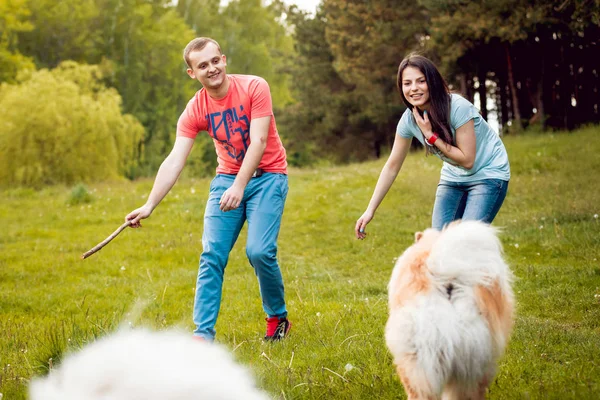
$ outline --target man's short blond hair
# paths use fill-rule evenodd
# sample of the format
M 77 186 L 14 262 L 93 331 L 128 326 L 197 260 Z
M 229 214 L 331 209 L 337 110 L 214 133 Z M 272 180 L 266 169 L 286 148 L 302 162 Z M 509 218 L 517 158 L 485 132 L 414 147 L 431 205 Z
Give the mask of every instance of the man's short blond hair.
M 212 43 L 216 45 L 221 55 L 223 54 L 218 42 L 211 38 L 205 37 L 199 37 L 190 41 L 186 46 L 183 53 L 183 57 L 188 67 L 192 68 L 189 57 L 189 54 L 194 51 L 199 51 L 203 49 L 208 43 Z

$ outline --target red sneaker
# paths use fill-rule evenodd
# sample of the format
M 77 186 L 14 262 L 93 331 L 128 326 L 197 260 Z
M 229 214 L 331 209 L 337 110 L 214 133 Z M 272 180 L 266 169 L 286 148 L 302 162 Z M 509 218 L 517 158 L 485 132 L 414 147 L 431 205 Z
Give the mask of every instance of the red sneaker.
M 199 336 L 194 336 L 196 335 L 192 336 L 193 339 L 198 342 L 202 342 L 211 343 L 208 340 L 203 337 Z
M 268 341 L 275 341 L 283 339 L 288 333 L 291 328 L 291 323 L 287 318 L 272 317 L 264 319 L 268 322 L 267 323 L 266 336 L 263 338 Z

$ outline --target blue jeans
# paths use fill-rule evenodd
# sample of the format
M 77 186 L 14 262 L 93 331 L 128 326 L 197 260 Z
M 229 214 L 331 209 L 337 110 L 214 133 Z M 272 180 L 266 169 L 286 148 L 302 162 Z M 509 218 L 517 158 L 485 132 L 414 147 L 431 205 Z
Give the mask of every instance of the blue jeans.
M 492 222 L 499 210 L 506 196 L 508 185 L 508 181 L 497 179 L 487 179 L 478 181 L 460 183 L 441 180 L 438 185 L 432 218 L 432 228 L 440 230 L 446 225 L 453 221 L 460 219 L 467 220 L 479 220 L 488 223 Z
M 235 175 L 218 174 L 210 184 L 210 193 L 204 216 L 204 230 L 202 239 L 203 251 L 201 256 L 197 280 L 193 316 L 196 328 L 193 334 L 212 341 L 216 333 L 214 328 L 220 307 L 224 272 L 230 253 L 237 239 L 244 222 L 248 220 L 248 233 L 246 253 L 258 279 L 264 312 L 270 317 L 286 317 L 287 313 L 284 297 L 284 286 L 281 272 L 277 260 L 277 239 L 288 189 L 288 177 L 283 174 L 266 173 L 261 176 L 250 179 L 239 208 L 225 212 L 220 210 L 219 201 L 224 191 L 234 183 Z

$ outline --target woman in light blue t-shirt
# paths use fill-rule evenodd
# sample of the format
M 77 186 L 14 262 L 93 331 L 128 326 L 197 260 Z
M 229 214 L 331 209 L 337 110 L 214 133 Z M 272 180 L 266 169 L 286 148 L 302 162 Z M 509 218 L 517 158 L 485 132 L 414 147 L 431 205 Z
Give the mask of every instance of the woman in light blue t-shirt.
M 427 154 L 436 154 L 443 162 L 432 217 L 432 227 L 439 230 L 454 220 L 478 220 L 491 223 L 501 207 L 507 192 L 510 170 L 506 149 L 499 137 L 481 116 L 473 104 L 457 94 L 450 94 L 447 84 L 434 64 L 423 56 L 411 54 L 400 63 L 398 72 L 397 85 L 407 109 L 399 121 L 391 154 L 382 170 L 367 209 L 355 224 L 356 238 L 363 239 L 366 235 L 365 229 L 400 171 L 414 137 L 424 145 Z

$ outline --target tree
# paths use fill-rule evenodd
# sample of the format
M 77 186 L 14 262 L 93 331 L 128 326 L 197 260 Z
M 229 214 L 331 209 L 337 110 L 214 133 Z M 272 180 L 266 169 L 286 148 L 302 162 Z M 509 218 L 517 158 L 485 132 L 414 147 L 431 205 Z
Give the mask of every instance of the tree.
M 103 77 L 108 85 L 117 88 L 122 98 L 124 111 L 133 115 L 146 127 L 146 134 L 138 145 L 138 170 L 131 172 L 134 176 L 153 174 L 168 152 L 175 133 L 175 127 L 179 114 L 195 90 L 194 84 L 185 73 L 185 66 L 181 55 L 184 47 L 194 36 L 193 32 L 178 15 L 174 7 L 164 0 L 67 0 L 59 2 L 52 0 L 40 0 L 32 3 L 32 20 L 35 24 L 35 29 L 20 36 L 20 48 L 26 54 L 31 55 L 39 66 L 52 68 L 64 60 L 73 60 L 94 65 L 110 59 L 113 66 L 111 73 Z
M 19 46 L 22 52 L 32 57 L 39 68 L 55 68 L 61 61 L 68 60 L 90 63 L 99 63 L 102 57 L 98 34 L 95 22 L 98 18 L 100 11 L 94 0 L 38 0 L 28 2 L 31 12 L 30 20 L 34 28 L 20 35 Z
M 228 60 L 228 73 L 248 74 L 261 76 L 269 82 L 275 108 L 282 108 L 293 101 L 290 92 L 291 78 L 288 71 L 290 62 L 294 55 L 293 42 L 282 21 L 282 14 L 285 10 L 277 0 L 264 7 L 261 0 L 230 0 L 225 7 L 219 8 L 219 0 L 183 0 L 178 3 L 177 10 L 187 23 L 193 27 L 197 36 L 210 37 L 218 41 Z
M 323 4 L 327 22 L 326 38 L 335 59 L 334 68 L 346 83 L 353 85 L 353 96 L 359 102 L 355 105 L 358 112 L 352 118 L 361 131 L 360 136 L 369 137 L 371 153 L 379 158 L 383 146 L 391 146 L 397 120 L 404 108 L 396 89 L 396 78 L 398 65 L 405 55 L 414 50 L 418 49 L 427 19 L 423 9 L 411 1 L 376 0 L 372 1 L 354 0 L 325 0 Z
M 222 14 L 223 32 L 219 41 L 228 58 L 228 72 L 257 75 L 266 79 L 270 84 L 274 107 L 281 107 L 292 102 L 290 91 L 290 77 L 287 71 L 288 61 L 293 55 L 293 41 L 280 22 L 277 7 L 263 7 L 261 0 L 238 0 L 229 2 Z
M 0 124 L 0 184 L 35 186 L 46 184 L 86 182 L 124 176 L 134 168 L 137 161 L 138 144 L 145 130 L 133 116 L 121 113 L 121 99 L 116 90 L 105 87 L 102 83 L 103 72 L 96 66 L 84 66 L 71 62 L 64 62 L 52 71 L 43 69 L 21 78 L 19 84 L 3 84 L 0 90 L 0 113 L 3 117 Z
M 579 124 L 591 121 L 599 121 L 598 106 L 598 77 L 589 63 L 598 51 L 600 36 L 600 5 L 598 1 L 578 0 L 570 1 L 558 0 L 554 1 L 498 0 L 486 2 L 468 2 L 421 0 L 432 16 L 431 20 L 429 48 L 441 58 L 441 65 L 448 75 L 465 84 L 460 85 L 468 98 L 476 76 L 481 80 L 494 80 L 498 87 L 498 107 L 503 125 L 508 125 L 511 119 L 516 130 L 533 123 L 540 123 L 544 126 L 558 127 L 571 129 Z
M 0 0 L 0 82 L 13 82 L 19 70 L 35 69 L 34 64 L 29 58 L 22 55 L 18 50 L 18 33 L 30 31 L 33 28 L 28 19 L 30 12 L 26 5 L 26 0 Z
M 177 119 L 195 90 L 194 82 L 186 75 L 182 52 L 185 46 L 195 35 L 175 10 L 159 1 L 151 2 L 140 2 L 132 0 L 96 0 L 102 12 L 96 23 L 101 31 L 100 35 L 101 53 L 115 64 L 114 74 L 108 77 L 108 83 L 117 89 L 122 97 L 125 112 L 133 114 L 147 128 L 143 143 L 139 143 L 140 153 L 140 168 L 135 175 L 153 175 L 171 147 L 174 138 Z

